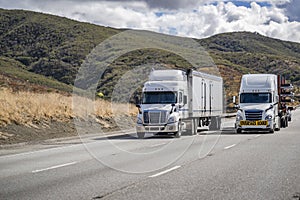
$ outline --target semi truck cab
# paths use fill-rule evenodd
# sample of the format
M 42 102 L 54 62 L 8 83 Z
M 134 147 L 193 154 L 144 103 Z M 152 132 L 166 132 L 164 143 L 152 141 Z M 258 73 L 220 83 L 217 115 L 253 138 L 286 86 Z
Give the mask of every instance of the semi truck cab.
M 280 119 L 278 113 L 278 104 L 279 98 L 278 91 L 277 76 L 270 74 L 250 74 L 246 75 L 243 75 L 241 82 L 240 90 L 239 95 L 239 104 L 237 105 L 238 111 L 237 111 L 235 127 L 237 133 L 241 133 L 243 131 L 266 131 L 272 133 L 276 130 L 280 130 Z
M 140 101 L 137 106 L 139 109 L 139 113 L 137 117 L 137 124 L 136 129 L 138 138 L 144 138 L 145 134 L 172 134 L 177 137 L 181 137 L 182 126 L 184 125 L 181 120 L 184 116 L 184 110 L 188 110 L 187 103 L 187 76 L 185 72 L 178 70 L 156 70 L 152 71 L 149 77 L 149 81 L 145 83 Z

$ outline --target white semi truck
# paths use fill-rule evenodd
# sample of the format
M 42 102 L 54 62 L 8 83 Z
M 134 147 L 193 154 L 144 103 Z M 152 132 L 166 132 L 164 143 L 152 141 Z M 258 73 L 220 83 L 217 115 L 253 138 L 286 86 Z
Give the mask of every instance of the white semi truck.
M 144 138 L 146 134 L 153 135 L 173 135 L 176 137 L 180 137 L 183 132 L 190 134 L 196 134 L 198 127 L 202 127 L 207 126 L 212 129 L 220 129 L 221 117 L 223 113 L 223 81 L 221 77 L 216 76 L 192 70 L 188 70 L 187 72 L 180 70 L 153 70 L 150 74 L 149 79 L 144 85 L 141 98 L 137 100 L 137 105 L 139 112 L 137 119 L 136 129 L 138 138 Z
M 285 103 L 292 100 L 290 98 L 293 94 L 290 90 L 294 87 L 290 84 L 286 84 L 285 80 L 282 76 L 278 75 L 270 74 L 248 74 L 242 76 L 239 94 L 239 103 L 237 106 L 238 109 L 236 117 L 236 121 L 235 125 L 237 134 L 243 131 L 264 131 L 272 133 L 288 126 L 288 109 Z

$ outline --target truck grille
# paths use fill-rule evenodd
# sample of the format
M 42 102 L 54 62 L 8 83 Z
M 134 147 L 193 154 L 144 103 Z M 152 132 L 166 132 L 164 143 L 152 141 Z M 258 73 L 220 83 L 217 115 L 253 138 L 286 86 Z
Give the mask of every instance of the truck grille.
M 167 117 L 166 119 L 167 112 L 165 111 L 145 111 L 143 115 L 144 119 L 144 123 L 147 124 L 162 124 L 166 123 Z
M 246 120 L 254 121 L 257 120 L 262 120 L 262 115 L 263 111 L 259 110 L 248 110 L 246 111 L 245 112 Z

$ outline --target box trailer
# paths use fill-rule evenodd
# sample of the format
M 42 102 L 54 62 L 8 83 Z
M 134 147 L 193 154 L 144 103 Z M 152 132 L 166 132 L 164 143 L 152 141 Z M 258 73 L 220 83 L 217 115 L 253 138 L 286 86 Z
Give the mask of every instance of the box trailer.
M 137 117 L 136 131 L 139 138 L 144 138 L 146 134 L 159 135 L 163 134 L 172 135 L 176 137 L 180 137 L 182 133 L 192 134 L 196 134 L 198 127 L 202 127 L 207 126 L 211 129 L 220 129 L 221 119 L 223 112 L 223 81 L 221 77 L 208 74 L 192 70 L 185 71 L 179 70 L 154 70 L 150 73 L 149 80 L 144 85 L 141 98 L 137 99 L 137 106 L 139 109 L 139 113 Z

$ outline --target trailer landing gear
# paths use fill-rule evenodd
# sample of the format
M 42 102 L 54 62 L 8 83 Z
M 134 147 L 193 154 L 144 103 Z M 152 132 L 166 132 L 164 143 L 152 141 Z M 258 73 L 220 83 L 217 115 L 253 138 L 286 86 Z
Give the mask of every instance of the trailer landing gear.
M 211 120 L 209 128 L 209 130 L 220 130 L 221 128 L 221 117 L 212 117 Z

